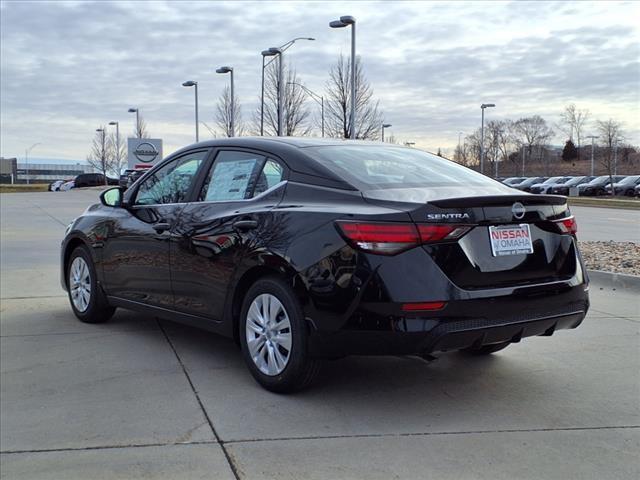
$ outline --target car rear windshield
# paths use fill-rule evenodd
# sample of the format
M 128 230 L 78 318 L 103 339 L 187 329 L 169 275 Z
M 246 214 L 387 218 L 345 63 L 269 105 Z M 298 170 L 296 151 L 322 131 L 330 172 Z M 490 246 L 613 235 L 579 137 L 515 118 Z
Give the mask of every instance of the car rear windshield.
M 476 172 L 444 158 L 415 149 L 377 145 L 366 146 L 358 145 L 307 147 L 305 151 L 327 168 L 360 190 L 441 186 L 495 185 L 495 181 Z

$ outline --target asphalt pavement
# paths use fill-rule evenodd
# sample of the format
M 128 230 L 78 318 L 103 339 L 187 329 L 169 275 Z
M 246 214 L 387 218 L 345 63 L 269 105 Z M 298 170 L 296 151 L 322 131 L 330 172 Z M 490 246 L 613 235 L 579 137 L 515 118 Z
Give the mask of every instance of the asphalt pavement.
M 578 206 L 572 206 L 571 210 L 578 222 L 578 238 L 583 241 L 603 241 L 614 240 L 620 242 L 633 242 L 640 243 L 640 210 Z
M 309 390 L 286 397 L 261 390 L 247 371 L 233 342 L 206 332 L 122 310 L 107 324 L 89 325 L 75 320 L 58 280 L 59 243 L 67 223 L 98 197 L 94 190 L 0 195 L 0 477 L 10 479 L 195 478 L 224 479 L 388 479 L 392 478 L 485 479 L 627 479 L 640 477 L 640 307 L 638 292 L 591 283 L 592 310 L 577 330 L 561 331 L 551 337 L 528 339 L 488 358 L 447 354 L 430 363 L 412 357 L 353 357 L 326 363 L 318 382 Z M 607 230 L 621 236 L 620 223 L 605 218 L 635 218 L 624 211 L 574 207 L 584 241 Z

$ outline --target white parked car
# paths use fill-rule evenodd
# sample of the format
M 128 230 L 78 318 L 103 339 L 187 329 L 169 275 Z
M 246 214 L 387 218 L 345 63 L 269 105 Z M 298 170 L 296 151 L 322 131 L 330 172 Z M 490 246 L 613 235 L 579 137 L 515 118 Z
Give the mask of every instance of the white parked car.
M 60 187 L 67 181 L 63 180 L 58 180 L 53 182 L 52 182 L 49 187 L 49 190 L 52 191 L 59 191 Z
M 67 191 L 75 187 L 75 181 L 73 180 L 63 183 L 59 188 L 59 191 Z

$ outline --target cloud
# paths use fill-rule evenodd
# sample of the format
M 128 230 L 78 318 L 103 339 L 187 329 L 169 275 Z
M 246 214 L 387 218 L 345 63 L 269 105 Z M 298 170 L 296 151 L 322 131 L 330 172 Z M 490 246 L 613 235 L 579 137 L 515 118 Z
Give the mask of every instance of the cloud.
M 3 2 L 1 8 L 1 46 L 0 101 L 2 156 L 18 156 L 28 143 L 43 142 L 39 150 L 52 157 L 85 158 L 95 128 L 112 120 L 121 121 L 121 132 L 130 133 L 134 117 L 126 111 L 131 106 L 139 107 L 153 136 L 164 138 L 166 153 L 193 141 L 193 91 L 180 86 L 188 78 L 199 81 L 201 119 L 212 126 L 215 103 L 229 77 L 214 74 L 216 66 L 234 65 L 237 89 L 246 120 L 257 107 L 260 83 L 261 50 L 299 36 L 317 37 L 316 42 L 299 42 L 285 54 L 309 88 L 322 93 L 329 69 L 340 53 L 350 54 L 349 29 L 328 29 L 328 21 L 348 13 L 357 17 L 358 50 L 375 93 L 395 136 L 434 150 L 455 145 L 459 131 L 470 132 L 479 126 L 479 103 L 490 101 L 498 105 L 487 114 L 494 118 L 515 118 L 539 113 L 553 125 L 567 102 L 591 110 L 593 119 L 613 117 L 624 122 L 628 140 L 640 144 L 639 107 L 639 29 L 633 22 L 640 12 L 635 3 L 477 2 L 359 2 L 346 5 L 335 2 Z

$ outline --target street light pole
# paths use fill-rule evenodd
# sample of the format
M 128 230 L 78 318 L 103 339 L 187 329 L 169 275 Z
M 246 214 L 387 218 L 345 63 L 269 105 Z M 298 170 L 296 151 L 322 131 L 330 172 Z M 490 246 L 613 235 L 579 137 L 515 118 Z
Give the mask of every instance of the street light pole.
M 37 142 L 25 150 L 25 160 L 26 176 L 26 180 L 27 186 L 30 182 L 29 177 L 29 171 L 28 156 L 32 149 L 41 144 L 40 142 Z
M 134 131 L 137 138 L 141 138 L 141 136 L 139 130 L 139 109 L 137 108 L 129 108 L 128 113 L 134 113 L 135 111 L 136 117 L 136 122 Z
M 383 122 L 382 127 L 381 141 L 384 143 L 384 134 L 385 128 L 388 128 L 393 126 L 390 124 L 384 124 Z
M 279 47 L 270 48 L 261 52 L 262 58 L 262 77 L 261 100 L 261 136 L 264 136 L 264 79 L 265 69 L 274 59 L 265 64 L 265 56 L 275 56 L 291 47 L 296 41 L 301 40 L 315 41 L 315 38 L 311 37 L 297 37 L 289 41 Z M 278 90 L 278 101 L 280 104 L 280 90 Z
M 312 97 L 312 99 L 321 105 L 321 128 L 322 136 L 324 139 L 325 130 L 324 107 L 324 97 L 314 92 L 303 85 L 299 83 L 295 82 L 288 82 L 287 85 L 296 85 L 300 87 L 307 93 Z
M 233 67 L 224 66 L 216 69 L 216 73 L 223 74 L 230 73 L 230 124 L 229 122 L 230 130 L 230 137 L 235 137 L 235 112 L 234 89 L 234 71 Z
M 198 82 L 194 81 L 187 81 L 183 83 L 182 82 L 182 86 L 187 87 L 195 87 L 195 120 L 196 138 L 196 142 L 199 142 L 199 130 L 198 107 Z
M 351 140 L 356 138 L 356 127 L 355 123 L 356 117 L 356 40 L 356 19 L 352 16 L 341 16 L 339 20 L 333 21 L 329 24 L 331 28 L 342 28 L 351 25 L 352 28 L 351 33 L 351 107 L 350 122 L 351 124 L 350 135 Z
M 120 147 L 119 126 L 119 122 L 115 121 L 111 121 L 108 125 L 115 125 L 116 127 L 116 156 L 117 168 L 119 169 L 121 168 L 120 161 Z M 118 174 L 122 173 L 118 169 Z
M 267 50 L 261 52 L 262 59 L 261 84 L 261 107 L 260 130 L 260 135 L 264 137 L 264 96 L 265 74 L 265 57 L 272 54 Z
M 482 114 L 481 129 L 481 143 L 480 148 L 481 146 L 480 159 L 480 173 L 484 173 L 484 112 L 485 108 L 495 107 L 495 104 L 482 104 L 481 107 Z
M 278 72 L 277 95 L 277 136 L 283 136 L 283 124 L 284 116 L 283 112 L 284 102 L 284 87 L 283 83 L 284 61 L 284 50 L 278 47 L 273 47 L 268 50 L 273 55 L 278 55 Z
M 585 137 L 590 139 L 592 140 L 591 145 L 591 171 L 590 176 L 594 176 L 595 167 L 594 160 L 594 139 L 598 138 L 597 136 L 593 135 Z

